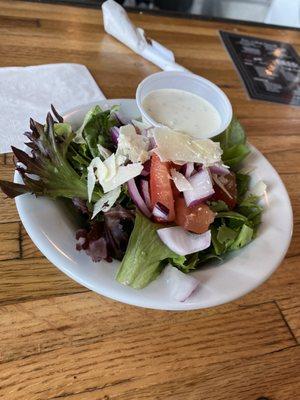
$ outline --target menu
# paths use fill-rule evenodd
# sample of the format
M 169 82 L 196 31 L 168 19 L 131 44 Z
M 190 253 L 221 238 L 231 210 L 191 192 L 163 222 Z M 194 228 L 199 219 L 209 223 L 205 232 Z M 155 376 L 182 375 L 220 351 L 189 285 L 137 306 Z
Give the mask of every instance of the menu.
M 294 48 L 288 43 L 270 40 L 249 36 L 241 35 L 224 31 L 220 31 L 220 35 L 240 74 L 251 98 L 256 99 L 300 106 L 300 59 Z

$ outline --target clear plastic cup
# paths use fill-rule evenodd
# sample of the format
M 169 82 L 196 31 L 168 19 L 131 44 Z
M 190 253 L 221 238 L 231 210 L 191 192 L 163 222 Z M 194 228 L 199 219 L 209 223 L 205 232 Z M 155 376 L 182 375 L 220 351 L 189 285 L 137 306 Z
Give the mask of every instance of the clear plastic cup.
M 190 92 L 203 98 L 213 105 L 220 115 L 221 121 L 220 127 L 216 130 L 212 131 L 207 137 L 213 137 L 224 131 L 228 126 L 232 118 L 232 107 L 228 98 L 220 88 L 210 81 L 200 76 L 187 72 L 163 71 L 151 75 L 145 79 L 138 85 L 136 93 L 136 99 L 137 105 L 142 116 L 143 121 L 153 126 L 162 126 L 158 122 L 152 119 L 143 108 L 143 100 L 152 91 L 160 89 L 177 89 Z

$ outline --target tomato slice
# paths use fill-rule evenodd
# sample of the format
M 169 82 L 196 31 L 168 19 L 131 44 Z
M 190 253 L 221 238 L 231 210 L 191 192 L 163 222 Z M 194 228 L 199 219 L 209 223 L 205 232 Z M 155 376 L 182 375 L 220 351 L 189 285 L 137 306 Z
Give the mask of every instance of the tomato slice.
M 231 172 L 223 177 L 219 177 L 220 180 L 225 189 L 225 192 L 218 184 L 214 183 L 213 187 L 215 191 L 214 195 L 211 197 L 210 201 L 216 201 L 221 200 L 225 202 L 228 206 L 231 210 L 232 209 L 236 206 L 237 200 L 237 191 L 236 178 L 235 173 Z
M 185 229 L 192 232 L 199 234 L 206 232 L 209 228 L 210 224 L 214 221 L 215 213 L 211 211 L 207 205 L 202 203 L 191 207 L 187 207 L 184 198 L 180 197 L 176 199 L 175 205 L 176 217 L 175 221 L 177 225 L 181 226 Z
M 175 218 L 174 201 L 170 177 L 170 164 L 167 162 L 161 162 L 159 156 L 156 154 L 154 152 L 151 158 L 150 179 L 150 192 L 151 202 L 153 207 L 159 202 L 169 209 L 168 221 L 174 221 Z M 162 222 L 162 220 L 156 218 L 157 222 Z

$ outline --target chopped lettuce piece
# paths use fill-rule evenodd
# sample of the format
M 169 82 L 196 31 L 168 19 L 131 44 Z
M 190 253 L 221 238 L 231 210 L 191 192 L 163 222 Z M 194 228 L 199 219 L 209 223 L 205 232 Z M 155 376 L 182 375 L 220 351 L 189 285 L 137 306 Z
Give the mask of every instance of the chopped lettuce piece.
M 224 201 L 220 200 L 216 201 L 207 202 L 207 203 L 211 210 L 215 212 L 229 211 L 229 207 L 228 206 Z
M 218 239 L 218 228 L 215 226 L 211 226 L 211 235 L 213 248 L 216 255 L 218 256 L 222 255 L 225 251 L 225 244 L 221 243 Z
M 236 239 L 230 247 L 231 250 L 236 250 L 247 245 L 252 239 L 253 235 L 253 229 L 248 226 L 245 224 L 244 224 L 241 229 Z
M 250 151 L 246 143 L 246 135 L 242 126 L 234 116 L 228 128 L 224 132 L 217 136 L 213 138 L 213 140 L 220 143 L 221 148 L 223 151 L 222 159 L 225 164 L 231 167 L 233 167 L 241 162 L 250 152 Z
M 181 270 L 183 272 L 187 273 L 191 271 L 196 269 L 198 262 L 198 253 L 196 253 L 186 256 L 180 256 L 169 259 L 169 262 L 174 266 Z
M 235 145 L 229 148 L 223 150 L 223 155 L 222 159 L 228 166 L 232 167 L 241 162 L 250 152 L 250 151 L 247 146 L 243 144 L 238 144 L 240 145 Z
M 256 236 L 257 230 L 261 222 L 261 217 L 263 209 L 263 208 L 259 203 L 259 196 L 250 195 L 247 197 L 239 204 L 238 209 L 239 212 L 247 217 L 247 225 L 253 229 L 253 238 Z
M 72 128 L 70 124 L 68 123 L 54 123 L 54 129 L 55 135 L 59 136 L 64 135 L 70 135 L 72 132 Z
M 247 217 L 237 212 L 233 211 L 222 211 L 224 212 L 219 212 L 215 218 L 215 219 L 220 218 L 227 218 L 236 220 L 247 221 Z
M 225 225 L 221 225 L 218 229 L 217 237 L 218 241 L 219 242 L 224 245 L 225 245 L 226 248 L 230 247 L 233 243 L 237 236 L 237 232 L 224 224 Z
M 88 112 L 85 117 L 82 126 L 77 130 L 75 139 L 73 140 L 77 143 L 87 143 L 90 151 L 93 157 L 99 156 L 98 143 L 106 148 L 110 149 L 113 145 L 109 131 L 110 128 L 116 125 L 117 122 L 115 118 L 113 113 L 109 110 L 104 111 L 97 105 Z
M 157 234 L 157 229 L 161 229 L 161 226 L 152 222 L 147 218 L 137 212 L 133 231 L 130 238 L 126 252 L 117 274 L 116 279 L 119 283 L 138 289 L 142 288 L 146 286 L 159 275 L 163 266 L 163 262 L 170 258 L 175 258 L 179 256 L 165 246 Z
M 219 262 L 219 263 L 223 261 L 223 259 L 214 252 L 213 246 L 207 251 L 206 251 L 198 253 L 198 262 L 197 267 L 200 267 L 202 264 L 207 263 L 212 261 Z
M 92 160 L 92 156 L 86 143 L 80 144 L 78 144 L 73 141 L 70 145 L 68 149 L 67 156 L 68 160 L 73 167 L 81 176 L 85 176 L 87 173 L 87 168 Z
M 243 174 L 239 172 L 239 173 L 236 174 L 237 194 L 237 199 L 239 203 L 244 197 L 248 190 L 250 181 L 250 176 L 246 174 Z
M 222 148 L 222 149 L 227 148 L 229 148 L 235 145 L 244 144 L 246 144 L 246 135 L 244 130 L 242 126 L 236 117 L 234 116 L 231 121 L 227 129 L 222 133 L 214 138 L 214 140 L 219 141 Z

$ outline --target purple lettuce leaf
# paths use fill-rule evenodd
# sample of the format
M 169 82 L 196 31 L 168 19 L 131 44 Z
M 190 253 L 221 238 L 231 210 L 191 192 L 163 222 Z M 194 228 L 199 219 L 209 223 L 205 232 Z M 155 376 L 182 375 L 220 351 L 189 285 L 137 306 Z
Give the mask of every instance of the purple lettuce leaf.
M 103 214 L 103 219 L 91 222 L 88 228 L 78 230 L 76 233 L 77 242 L 76 247 L 79 251 L 83 250 L 91 257 L 94 262 L 98 262 L 102 260 L 112 261 L 112 258 L 122 260 L 126 251 L 130 236 L 134 226 L 135 212 L 131 210 L 128 210 L 119 205 L 117 205 L 107 212 Z
M 86 181 L 82 179 L 72 166 L 67 159 L 67 152 L 70 144 L 75 135 L 72 131 L 66 132 L 57 136 L 54 129 L 57 123 L 49 112 L 44 126 L 35 121 L 30 120 L 30 132 L 26 132 L 25 135 L 29 140 L 26 144 L 31 150 L 31 156 L 22 150 L 12 147 L 12 150 L 18 163 L 16 168 L 21 174 L 23 181 L 23 185 L 1 180 L 0 187 L 5 194 L 12 198 L 27 192 L 32 193 L 38 196 L 45 196 L 53 198 L 61 197 L 70 198 L 77 197 L 86 200 L 88 196 Z M 93 201 L 97 201 L 101 197 L 101 193 L 98 193 L 96 189 L 93 195 Z M 52 111 L 59 122 L 63 122 L 63 120 L 52 106 Z

